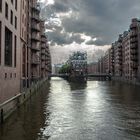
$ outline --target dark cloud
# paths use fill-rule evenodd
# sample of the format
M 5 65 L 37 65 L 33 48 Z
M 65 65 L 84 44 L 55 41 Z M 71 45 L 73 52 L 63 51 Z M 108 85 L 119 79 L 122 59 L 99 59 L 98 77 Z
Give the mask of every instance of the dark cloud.
M 58 45 L 67 45 L 72 43 L 75 42 L 78 44 L 80 44 L 85 41 L 85 40 L 81 38 L 81 35 L 72 33 L 70 34 L 65 32 L 61 32 L 57 30 L 53 32 L 48 32 L 47 34 L 50 41 L 53 42 L 54 42 Z
M 68 6 L 68 3 L 64 2 L 62 5 L 62 1 L 60 2 L 61 1 L 56 1 L 54 5 L 51 5 L 51 8 L 57 13 L 59 13 L 64 12 L 62 13 L 67 12 L 70 10 L 69 4 Z
M 88 45 L 94 45 L 95 43 L 95 41 L 91 40 L 90 40 L 85 43 Z
M 71 17 L 65 17 L 61 18 L 63 28 L 64 28 L 66 32 L 71 33 L 84 33 L 88 35 L 98 37 L 96 38 L 101 38 L 94 42 L 95 45 L 109 45 L 113 41 L 116 39 L 117 35 L 127 29 L 130 23 L 131 18 L 136 17 L 138 17 L 140 12 L 140 1 L 138 0 L 109 0 L 105 1 L 101 0 L 55 0 L 55 4 L 46 7 L 46 11 L 47 15 L 51 12 L 50 17 L 52 17 L 56 14 L 63 13 L 67 13 L 71 9 L 73 13 Z M 62 40 L 61 38 L 60 36 L 60 40 Z M 59 41 L 62 42 L 64 41 Z
M 53 31 L 47 33 L 51 42 L 52 45 L 66 45 L 71 44 L 75 42 L 79 44 L 84 42 L 91 47 L 91 45 L 102 46 L 109 45 L 116 40 L 119 34 L 128 29 L 129 26 L 132 18 L 136 17 L 139 18 L 140 16 L 140 0 L 53 0 L 55 1 L 54 5 L 49 5 L 43 8 L 41 12 L 42 13 L 42 17 L 47 20 L 47 25 L 46 27 Z M 95 41 L 91 39 L 91 40 L 82 39 L 80 34 L 84 34 L 91 37 L 92 38 L 97 38 L 97 40 Z M 71 13 L 68 17 L 67 13 L 71 11 Z

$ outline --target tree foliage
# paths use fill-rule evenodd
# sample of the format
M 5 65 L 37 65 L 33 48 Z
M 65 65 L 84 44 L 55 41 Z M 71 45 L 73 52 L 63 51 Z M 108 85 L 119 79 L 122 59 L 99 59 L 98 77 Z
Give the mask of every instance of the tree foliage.
M 60 68 L 59 73 L 62 74 L 67 74 L 65 73 L 69 74 L 71 69 L 70 65 L 69 64 L 65 64 Z

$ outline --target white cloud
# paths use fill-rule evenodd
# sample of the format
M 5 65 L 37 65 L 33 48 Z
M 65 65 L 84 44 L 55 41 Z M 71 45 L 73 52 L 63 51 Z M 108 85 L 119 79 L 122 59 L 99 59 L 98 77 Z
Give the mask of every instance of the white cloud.
M 56 2 L 53 0 L 39 0 L 39 2 L 42 2 L 46 5 L 52 5 Z
M 96 55 L 97 49 L 105 51 L 108 47 L 109 49 L 111 43 L 116 40 L 119 34 L 128 29 L 130 22 L 131 18 L 139 16 L 140 10 L 140 0 L 112 0 L 102 1 L 104 0 L 41 0 L 46 4 L 46 8 L 42 10 L 43 12 L 43 16 L 46 20 L 48 36 L 49 36 L 49 41 L 51 41 L 51 50 L 53 58 L 53 63 L 65 61 L 66 59 L 72 51 L 82 50 L 86 50 L 90 57 L 89 59 L 94 61 L 96 57 L 101 55 L 99 55 L 101 51 Z

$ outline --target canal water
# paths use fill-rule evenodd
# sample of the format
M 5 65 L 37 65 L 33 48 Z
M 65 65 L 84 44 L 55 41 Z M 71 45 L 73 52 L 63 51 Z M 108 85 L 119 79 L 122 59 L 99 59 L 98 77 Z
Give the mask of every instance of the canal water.
M 52 78 L 50 82 L 45 84 L 40 90 L 40 91 L 33 95 L 29 101 L 22 106 L 6 121 L 4 125 L 0 127 L 0 140 L 139 140 L 140 138 L 140 87 L 126 84 L 109 81 L 95 81 L 89 80 L 87 83 L 79 84 L 70 83 L 60 78 Z

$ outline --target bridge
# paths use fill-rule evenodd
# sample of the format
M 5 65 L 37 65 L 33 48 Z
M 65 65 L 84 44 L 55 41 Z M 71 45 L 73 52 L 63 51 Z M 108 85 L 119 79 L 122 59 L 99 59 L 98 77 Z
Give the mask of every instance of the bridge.
M 83 76 L 88 78 L 89 77 L 102 78 L 106 78 L 111 79 L 111 75 L 109 74 L 88 74 Z M 51 74 L 50 77 L 55 77 L 68 78 L 69 76 L 69 74 Z

